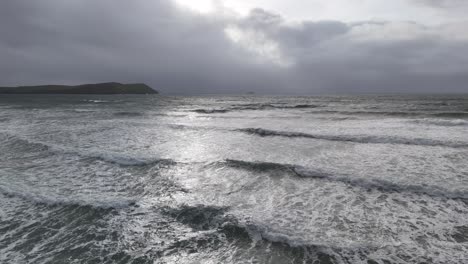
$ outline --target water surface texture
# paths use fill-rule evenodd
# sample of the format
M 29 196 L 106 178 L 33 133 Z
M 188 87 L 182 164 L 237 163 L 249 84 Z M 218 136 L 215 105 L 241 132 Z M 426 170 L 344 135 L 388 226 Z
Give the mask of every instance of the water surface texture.
M 366 264 L 411 263 L 468 263 L 468 96 L 368 96 L 292 97 L 207 97 L 10 95 L 0 97 L 0 263 L 362 263 Z

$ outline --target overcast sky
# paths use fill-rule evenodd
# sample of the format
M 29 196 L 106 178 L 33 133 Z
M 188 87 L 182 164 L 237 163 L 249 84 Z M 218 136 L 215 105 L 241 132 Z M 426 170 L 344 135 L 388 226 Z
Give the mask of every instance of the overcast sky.
M 267 94 L 370 93 L 431 93 L 468 92 L 468 1 L 462 0 L 206 0 L 1 0 L 0 5 L 0 86 L 47 84 L 75 84 L 114 81 L 121 82 L 143 82 L 167 94 L 244 93 L 250 91 Z

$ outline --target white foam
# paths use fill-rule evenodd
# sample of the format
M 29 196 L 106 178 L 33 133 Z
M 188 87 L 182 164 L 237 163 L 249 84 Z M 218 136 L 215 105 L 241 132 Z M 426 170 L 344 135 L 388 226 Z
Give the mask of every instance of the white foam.
M 464 252 L 458 243 L 454 242 L 451 236 L 453 227 L 465 224 L 468 208 L 464 202 L 460 201 L 414 193 L 382 192 L 376 189 L 365 190 L 336 182 L 303 179 L 287 175 L 288 171 L 278 172 L 270 177 L 271 172 L 266 173 L 246 171 L 224 167 L 210 169 L 194 174 L 197 170 L 191 170 L 190 180 L 181 176 L 181 180 L 190 191 L 189 196 L 185 195 L 176 196 L 179 202 L 184 204 L 222 206 L 232 208 L 227 214 L 235 216 L 248 231 L 253 239 L 258 241 L 263 240 L 285 243 L 293 247 L 316 247 L 330 249 L 337 258 L 345 253 L 356 259 L 355 263 L 366 263 L 367 258 L 362 259 L 361 253 L 376 260 L 387 259 L 393 262 L 410 263 L 415 260 L 422 261 L 424 256 L 431 257 L 435 263 L 454 263 L 462 257 Z M 411 261 L 398 258 L 399 254 L 412 257 Z

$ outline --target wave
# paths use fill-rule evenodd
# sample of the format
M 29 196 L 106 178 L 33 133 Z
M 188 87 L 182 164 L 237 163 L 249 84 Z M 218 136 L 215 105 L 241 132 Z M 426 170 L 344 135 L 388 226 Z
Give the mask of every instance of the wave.
M 289 226 L 274 225 L 262 221 L 258 221 L 246 215 L 230 214 L 229 208 L 206 205 L 197 205 L 191 206 L 183 205 L 175 208 L 168 207 L 163 208 L 163 213 L 171 217 L 176 221 L 193 229 L 197 235 L 189 235 L 168 244 L 163 251 L 169 252 L 189 250 L 196 253 L 201 249 L 208 249 L 208 252 L 215 251 L 227 244 L 233 246 L 240 251 L 253 249 L 257 252 L 266 252 L 268 257 L 273 251 L 275 255 L 286 256 L 280 260 L 286 263 L 357 263 L 390 263 L 389 259 L 402 263 L 423 262 L 428 259 L 415 254 L 415 247 L 421 250 L 426 247 L 416 244 L 409 247 L 397 247 L 398 256 L 390 259 L 388 254 L 395 253 L 395 241 L 377 243 L 370 241 L 347 241 L 341 244 L 339 240 L 335 241 L 326 239 L 304 236 L 301 230 L 292 230 Z M 457 234 L 454 238 L 458 243 L 466 242 L 466 236 L 463 232 L 467 230 L 466 226 L 456 227 Z M 443 262 L 435 260 L 438 264 Z M 263 262 L 261 258 L 256 260 Z
M 217 229 L 217 231 L 226 234 L 229 238 L 244 239 L 249 239 L 255 241 L 261 240 L 264 235 L 266 228 L 246 223 L 242 223 L 233 216 L 229 214 L 229 207 L 224 207 L 200 205 L 190 206 L 186 205 L 182 205 L 176 208 L 168 207 L 162 208 L 162 213 L 171 217 L 172 217 L 179 222 L 190 227 L 195 230 L 200 231 L 206 231 L 212 229 Z M 303 243 L 288 241 L 290 245 L 298 246 L 303 244 Z M 279 242 L 280 239 L 272 239 L 272 242 Z M 266 237 L 265 240 L 269 240 Z
M 264 137 L 274 136 L 278 137 L 297 138 L 306 138 L 324 140 L 330 141 L 347 142 L 369 144 L 398 144 L 405 145 L 428 146 L 435 146 L 446 147 L 461 148 L 468 147 L 468 143 L 458 142 L 447 142 L 429 139 L 417 138 L 403 138 L 391 136 L 385 137 L 362 135 L 363 136 L 358 135 L 354 136 L 350 135 L 324 135 L 316 134 L 316 135 L 298 132 L 277 131 L 258 128 L 247 128 L 243 129 L 237 129 L 236 131 Z
M 420 112 L 414 112 L 392 111 L 348 111 L 328 110 L 320 110 L 316 111 L 313 111 L 309 113 L 316 114 L 328 114 L 349 115 L 360 115 L 371 116 L 376 115 L 393 116 L 404 117 L 419 116 L 424 114 Z
M 200 109 L 192 110 L 192 112 L 194 112 L 202 114 L 225 113 L 235 111 L 257 110 L 280 109 L 298 109 L 317 108 L 321 106 L 317 105 L 308 104 L 288 105 L 284 105 L 262 104 L 242 104 L 244 105 L 239 105 L 231 107 L 220 109 Z
M 88 109 L 75 109 L 71 110 L 72 112 L 79 113 L 89 113 L 96 112 L 96 110 Z
M 224 109 L 195 109 L 197 110 L 193 110 L 193 112 L 202 114 L 206 114 L 221 113 L 226 113 L 230 110 Z
M 175 164 L 175 161 L 168 159 L 160 159 L 156 158 L 152 159 L 150 158 L 136 157 L 131 155 L 114 152 L 108 151 L 79 151 L 69 150 L 63 149 L 62 152 L 67 153 L 77 154 L 80 156 L 87 158 L 92 158 L 124 166 L 144 166 L 160 164 L 165 164 L 170 165 Z
M 166 207 L 162 208 L 162 213 L 166 215 L 170 216 L 174 218 L 178 221 L 184 224 L 189 225 L 192 229 L 197 230 L 206 230 L 218 227 L 220 220 L 229 209 L 228 207 L 204 206 L 202 205 L 192 206 L 183 205 L 177 208 Z
M 1 144 L 0 148 L 4 148 L 8 149 L 8 152 L 15 151 L 27 152 L 34 151 L 45 151 L 50 150 L 51 146 L 43 143 L 41 142 L 36 142 L 21 138 L 5 133 L 0 133 L 0 140 Z
M 78 149 L 50 144 L 38 141 L 32 141 L 28 139 L 19 138 L 18 136 L 14 136 L 0 132 L 0 139 L 2 143 L 2 147 L 7 147 L 9 151 L 30 152 L 36 151 L 39 152 L 48 152 L 49 155 L 64 154 L 77 155 L 83 158 L 88 158 L 95 159 L 124 166 L 144 166 L 160 164 L 169 165 L 175 164 L 176 162 L 170 159 L 151 158 L 145 157 L 139 157 L 132 155 L 113 151 L 109 151 L 86 149 Z
M 426 186 L 407 184 L 400 184 L 384 180 L 376 179 L 365 179 L 347 175 L 339 175 L 333 174 L 320 170 L 316 170 L 296 165 L 264 162 L 254 162 L 238 160 L 226 160 L 223 162 L 218 163 L 218 165 L 224 166 L 256 172 L 264 172 L 269 173 L 276 172 L 283 172 L 288 173 L 292 176 L 307 179 L 314 179 L 325 180 L 333 182 L 340 182 L 352 186 L 367 189 L 375 189 L 382 192 L 391 192 L 400 193 L 404 192 L 420 194 L 436 197 L 443 197 L 453 199 L 457 199 L 468 200 L 468 191 L 453 191 L 437 186 Z
M 155 116 L 171 117 L 185 117 L 188 115 L 184 114 L 175 114 L 159 113 L 154 113 L 150 115 Z
M 113 114 L 114 116 L 127 117 L 134 117 L 143 116 L 143 114 L 138 112 L 117 112 Z
M 292 259 L 301 260 L 300 262 L 311 263 L 318 260 L 318 263 L 335 263 L 343 258 L 335 253 L 349 249 L 345 248 L 339 248 L 334 245 L 325 244 L 314 241 L 306 241 L 296 236 L 291 236 L 279 230 L 275 230 L 270 226 L 246 220 L 241 220 L 230 214 L 228 207 L 222 207 L 199 205 L 191 206 L 183 205 L 178 208 L 173 208 L 167 207 L 163 209 L 163 213 L 174 218 L 177 221 L 188 226 L 197 231 L 204 231 L 198 233 L 201 235 L 196 237 L 191 237 L 187 240 L 179 241 L 171 245 L 166 249 L 179 249 L 189 247 L 188 245 L 196 245 L 198 248 L 207 244 L 212 247 L 214 245 L 219 245 L 219 240 L 224 238 L 229 243 L 235 243 L 237 246 L 250 248 L 254 242 L 257 249 L 281 251 L 287 255 L 292 254 Z M 352 251 L 364 251 L 360 248 L 353 248 Z M 209 244 L 209 240 L 215 240 Z
M 223 131 L 226 129 L 219 128 L 219 127 L 203 126 L 195 126 L 180 124 L 169 124 L 166 126 L 172 129 L 181 130 L 201 131 Z
M 272 171 L 279 172 L 277 171 L 284 172 L 290 172 L 296 174 L 296 176 L 301 176 L 295 172 L 295 166 L 291 165 L 275 163 L 263 162 L 251 162 L 239 160 L 234 160 L 228 159 L 223 162 L 221 162 L 222 165 L 226 165 L 230 167 L 250 170 L 253 171 L 268 172 Z
M 295 109 L 300 108 L 317 108 L 321 106 L 317 105 L 313 105 L 305 104 L 302 104 L 298 105 L 291 106 L 281 107 L 284 108 L 297 108 Z
M 91 100 L 83 100 L 83 102 L 94 103 L 105 103 L 120 102 L 118 101 L 101 100 L 93 100 L 89 99 Z
M 457 118 L 459 118 L 468 117 L 468 112 L 443 112 L 441 113 L 437 113 L 431 114 L 432 116 L 437 117 Z
M 415 120 L 411 121 L 411 122 L 419 124 L 433 125 L 440 126 L 468 126 L 468 122 L 467 120 L 459 119 L 450 120 L 444 119 L 422 119 L 420 120 Z
M 241 104 L 243 105 L 238 105 L 231 108 L 231 109 L 236 110 L 253 110 L 274 109 L 297 109 L 312 108 L 316 108 L 321 107 L 320 105 L 308 104 L 285 105 L 265 104 Z
M 313 111 L 309 113 L 316 114 L 329 114 L 350 115 L 379 116 L 384 115 L 382 116 L 399 117 L 436 117 L 455 118 L 459 118 L 468 117 L 468 112 L 438 112 L 406 111 L 408 112 L 400 111 L 347 111 L 325 110 L 318 111 Z
M 40 193 L 37 189 L 31 189 L 34 188 L 22 185 L 15 185 L 6 187 L 4 183 L 0 183 L 0 193 L 7 197 L 13 198 L 17 198 L 38 204 L 42 204 L 50 206 L 64 205 L 67 206 L 89 206 L 102 209 L 120 209 L 135 206 L 137 201 L 138 200 L 124 197 L 104 197 L 101 195 L 95 197 L 91 197 L 87 194 L 82 196 L 76 195 L 71 196 L 61 195 L 53 195 L 49 192 Z

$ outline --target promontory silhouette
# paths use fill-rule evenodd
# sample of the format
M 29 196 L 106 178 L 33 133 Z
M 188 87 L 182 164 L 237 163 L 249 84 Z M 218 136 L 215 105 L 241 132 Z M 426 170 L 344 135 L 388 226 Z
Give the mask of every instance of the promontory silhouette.
M 158 94 L 158 92 L 147 85 L 142 83 L 132 84 L 123 84 L 115 82 L 107 82 L 109 83 L 87 84 L 73 86 L 65 85 L 50 85 L 30 86 L 8 87 L 0 87 L 0 94 Z

